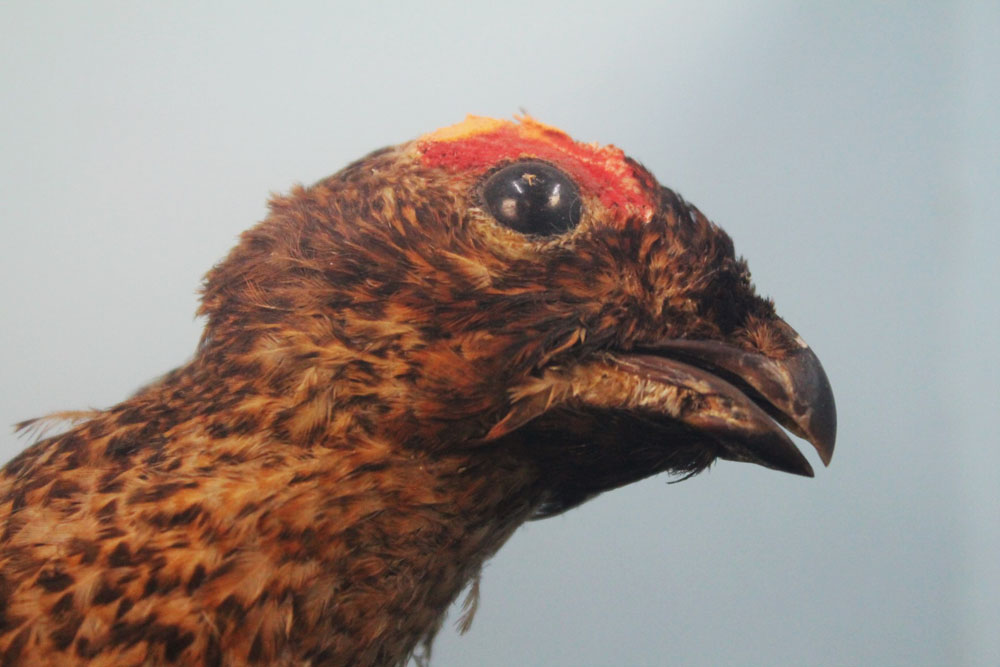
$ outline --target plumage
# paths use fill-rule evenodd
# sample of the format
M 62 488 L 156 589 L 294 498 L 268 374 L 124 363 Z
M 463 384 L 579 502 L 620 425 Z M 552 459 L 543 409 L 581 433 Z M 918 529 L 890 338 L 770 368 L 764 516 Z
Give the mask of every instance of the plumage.
M 108 410 L 67 414 L 80 421 L 64 433 L 38 442 L 7 464 L 0 477 L 0 660 L 5 664 L 389 665 L 403 662 L 436 632 L 447 606 L 521 523 L 565 511 L 606 490 L 662 472 L 693 475 L 719 458 L 748 461 L 808 476 L 812 469 L 775 421 L 813 442 L 825 464 L 833 452 L 835 417 L 832 394 L 818 359 L 750 283 L 748 268 L 722 230 L 615 147 L 584 144 L 528 117 L 512 122 L 470 117 L 465 122 L 369 155 L 326 179 L 272 200 L 269 214 L 206 276 L 202 299 L 205 332 L 193 359 Z

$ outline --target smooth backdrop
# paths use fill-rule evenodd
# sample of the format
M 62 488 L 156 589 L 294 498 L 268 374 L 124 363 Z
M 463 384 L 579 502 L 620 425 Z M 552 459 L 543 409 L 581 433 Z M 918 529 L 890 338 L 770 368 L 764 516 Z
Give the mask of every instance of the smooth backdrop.
M 998 245 L 1000 5 L 994 2 L 895 3 L 507 2 L 496 3 L 94 2 L 4 2 L 0 8 L 0 424 L 57 410 L 111 405 L 192 354 L 202 324 L 193 318 L 200 277 L 230 248 L 239 232 L 263 217 L 268 193 L 315 181 L 374 148 L 409 139 L 472 113 L 508 117 L 522 109 L 582 140 L 618 144 L 725 227 L 749 262 L 758 286 L 817 351 L 829 374 L 840 406 L 840 432 L 833 464 L 811 481 L 733 462 L 674 486 L 663 476 L 610 493 L 564 516 L 524 526 L 485 568 L 480 609 L 469 634 L 457 635 L 454 609 L 434 647 L 432 665 L 1000 665 L 1000 502 L 998 498 Z M 29 443 L 3 430 L 0 454 L 6 460 Z

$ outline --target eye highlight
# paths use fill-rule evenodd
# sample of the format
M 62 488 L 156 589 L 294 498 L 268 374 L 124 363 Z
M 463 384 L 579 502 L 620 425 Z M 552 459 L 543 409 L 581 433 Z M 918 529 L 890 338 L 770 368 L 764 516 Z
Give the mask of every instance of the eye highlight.
M 482 191 L 483 199 L 489 211 L 497 221 L 523 234 L 551 235 L 563 233 L 579 224 L 582 211 L 582 204 L 578 187 L 568 175 L 549 164 L 535 160 L 525 160 L 508 165 L 493 174 L 484 183 Z

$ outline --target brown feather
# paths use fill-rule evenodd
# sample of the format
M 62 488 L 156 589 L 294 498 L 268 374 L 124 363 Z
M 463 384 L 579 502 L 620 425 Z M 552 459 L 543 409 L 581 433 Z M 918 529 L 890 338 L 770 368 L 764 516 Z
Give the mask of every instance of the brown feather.
M 606 489 L 663 471 L 685 473 L 704 469 L 722 450 L 718 441 L 680 422 L 700 399 L 695 388 L 662 388 L 645 394 L 640 381 L 615 368 L 605 353 L 631 350 L 665 339 L 700 337 L 779 354 L 787 345 L 769 302 L 756 297 L 726 235 L 616 149 L 577 144 L 553 129 L 526 119 L 521 125 L 479 125 L 377 152 L 312 186 L 273 199 L 269 214 L 206 276 L 200 313 L 207 321 L 194 359 L 108 410 L 59 413 L 51 418 L 76 422 L 67 432 L 34 444 L 6 465 L 0 477 L 0 661 L 5 664 L 398 665 L 433 637 L 450 602 L 473 581 L 460 625 L 466 630 L 477 607 L 479 568 L 526 519 L 564 510 Z M 578 227 L 559 236 L 533 237 L 502 226 L 484 210 L 479 185 L 495 166 L 457 147 L 433 164 L 426 157 L 458 136 L 479 140 L 490 127 L 513 133 L 486 148 L 511 152 L 524 144 L 580 179 L 584 214 Z M 19 425 L 24 431 L 48 425 L 48 418 Z

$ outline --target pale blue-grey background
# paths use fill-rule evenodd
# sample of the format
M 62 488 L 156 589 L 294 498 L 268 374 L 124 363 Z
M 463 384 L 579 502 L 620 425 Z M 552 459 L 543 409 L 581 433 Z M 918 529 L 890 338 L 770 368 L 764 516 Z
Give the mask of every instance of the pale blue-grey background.
M 834 464 L 811 481 L 731 462 L 676 486 L 661 477 L 608 494 L 567 515 L 524 527 L 485 569 L 480 610 L 467 636 L 453 631 L 454 611 L 435 646 L 435 665 L 1000 665 L 1000 531 L 998 405 L 1000 114 L 1000 5 L 991 2 L 915 3 L 555 3 L 507 1 L 485 5 L 334 3 L 4 3 L 0 6 L 0 279 L 0 424 L 57 410 L 112 404 L 191 354 L 199 334 L 195 292 L 203 272 L 226 253 L 239 232 L 264 216 L 267 193 L 318 179 L 368 151 L 461 120 L 467 112 L 506 117 L 522 108 L 582 140 L 617 143 L 726 228 L 749 261 L 758 285 L 818 352 L 836 389 L 841 427 Z M 5 459 L 27 444 L 4 431 L 0 445 Z

